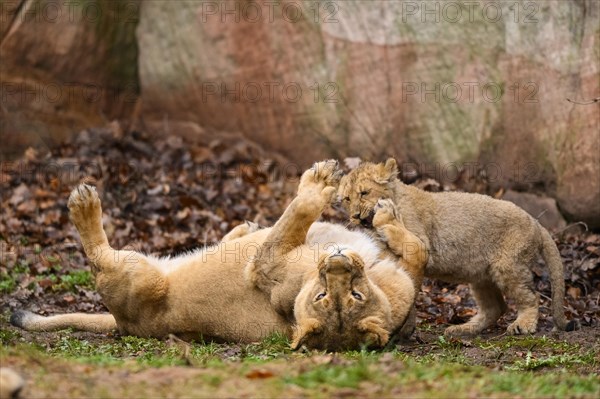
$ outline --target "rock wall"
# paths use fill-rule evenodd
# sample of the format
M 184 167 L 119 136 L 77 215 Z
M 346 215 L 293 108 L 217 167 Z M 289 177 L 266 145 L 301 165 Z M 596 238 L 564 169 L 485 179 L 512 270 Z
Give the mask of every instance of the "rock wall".
M 109 46 L 98 46 L 106 36 L 77 25 L 72 33 L 78 40 L 56 39 L 49 27 L 31 59 L 16 35 L 21 31 L 26 40 L 32 29 L 24 25 L 2 42 L 2 49 L 9 48 L 11 57 L 35 71 L 42 70 L 41 81 L 76 74 L 111 84 L 139 75 L 140 101 L 135 108 L 128 104 L 108 104 L 91 109 L 109 109 L 113 117 L 139 117 L 143 128 L 158 134 L 176 134 L 206 141 L 217 135 L 242 135 L 283 154 L 304 166 L 320 158 L 355 156 L 373 159 L 394 156 L 407 167 L 414 167 L 441 180 L 455 180 L 460 172 L 485 177 L 495 185 L 522 190 L 543 191 L 555 197 L 562 212 L 571 220 L 581 220 L 600 228 L 600 104 L 578 105 L 565 99 L 581 101 L 600 96 L 600 3 L 592 0 L 562 1 L 444 1 L 432 2 L 410 1 L 192 1 L 147 1 L 139 5 L 139 24 L 132 39 L 130 24 L 110 34 Z M 134 65 L 138 68 L 119 77 L 119 67 Z M 87 109 L 69 114 L 91 121 Z M 54 50 L 65 41 L 68 52 Z M 29 122 L 47 124 L 33 115 Z M 139 49 L 137 64 L 129 59 Z M 114 67 L 105 69 L 102 62 L 110 62 Z M 57 121 L 69 120 L 55 114 Z M 29 77 L 35 73 L 18 72 Z
M 139 18 L 139 5 L 137 1 L 116 2 L 109 0 L 92 1 L 10 0 L 0 2 L 0 78 L 2 151 L 2 157 L 10 157 L 20 153 L 29 145 L 53 146 L 85 128 L 99 125 L 116 118 L 126 118 L 134 109 L 139 93 L 137 62 L 138 53 L 135 32 Z

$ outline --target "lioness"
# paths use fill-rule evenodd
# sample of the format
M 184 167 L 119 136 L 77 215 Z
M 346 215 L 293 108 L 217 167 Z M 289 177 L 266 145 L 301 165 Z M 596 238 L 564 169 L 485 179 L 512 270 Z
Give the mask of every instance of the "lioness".
M 97 289 L 110 313 L 93 315 L 77 313 L 44 317 L 21 311 L 14 312 L 11 323 L 28 330 L 43 331 L 70 327 L 87 331 L 106 332 L 116 329 L 122 334 L 161 338 L 173 334 L 189 340 L 200 338 L 234 342 L 251 342 L 259 340 L 276 331 L 293 338 L 294 349 L 304 344 L 310 348 L 329 349 L 356 348 L 363 344 L 378 346 L 386 344 L 388 338 L 405 320 L 414 299 L 414 290 L 411 279 L 401 266 L 424 261 L 418 251 L 398 263 L 383 256 L 375 241 L 367 235 L 327 223 L 314 223 L 334 195 L 339 178 L 336 161 L 318 163 L 302 175 L 297 195 L 273 228 L 258 230 L 249 225 L 238 226 L 227 235 L 221 244 L 178 257 L 157 259 L 137 252 L 111 249 L 101 223 L 102 210 L 99 197 L 93 187 L 83 184 L 72 191 L 68 204 L 71 218 L 80 235 L 85 252 L 90 259 Z M 320 254 L 328 242 L 334 242 L 328 252 Z M 386 211 L 382 209 L 377 216 L 385 222 Z M 415 236 L 415 246 L 423 244 Z
M 539 295 L 533 290 L 532 274 L 528 267 L 541 254 L 548 265 L 552 287 L 552 310 L 555 327 L 569 331 L 576 328 L 576 322 L 567 322 L 563 311 L 564 297 L 564 271 L 558 250 L 549 233 L 536 220 L 514 204 L 482 195 L 456 192 L 430 193 L 402 183 L 397 177 L 397 163 L 392 157 L 382 164 L 364 162 L 341 179 L 339 192 L 343 204 L 353 223 L 375 228 L 387 240 L 385 232 L 382 228 L 372 223 L 375 206 L 380 199 L 391 199 L 395 205 L 396 216 L 403 221 L 407 229 L 419 237 L 429 253 L 429 261 L 424 269 L 417 267 L 409 270 L 419 290 L 423 275 L 449 282 L 468 282 L 479 307 L 479 313 L 465 324 L 447 327 L 446 333 L 451 335 L 474 334 L 494 324 L 507 308 L 503 298 L 503 294 L 515 301 L 518 312 L 517 319 L 509 325 L 507 331 L 511 334 L 535 333 L 537 327 Z M 394 243 L 388 241 L 390 249 L 397 252 L 402 250 L 402 240 Z

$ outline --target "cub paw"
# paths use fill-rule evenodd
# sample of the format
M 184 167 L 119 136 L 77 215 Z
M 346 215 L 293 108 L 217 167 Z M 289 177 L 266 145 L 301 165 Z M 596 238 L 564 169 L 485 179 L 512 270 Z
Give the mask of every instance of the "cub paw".
M 79 231 L 80 229 L 101 227 L 101 222 L 102 214 L 101 203 L 95 187 L 85 184 L 81 184 L 74 189 L 73 189 L 69 197 L 68 204 L 71 219 Z
M 375 206 L 373 210 L 375 214 L 374 215 L 372 224 L 376 228 L 380 227 L 387 224 L 391 224 L 393 221 L 398 220 L 398 216 L 397 216 L 394 203 L 391 199 L 379 199 Z
M 507 334 L 513 335 L 534 334 L 537 329 L 537 323 L 531 322 L 526 322 L 522 320 L 517 319 L 507 327 Z
M 444 335 L 449 337 L 470 336 L 475 335 L 483 330 L 482 326 L 466 323 L 465 324 L 449 326 L 444 331 Z
M 342 172 L 339 168 L 339 164 L 337 160 L 328 160 L 320 162 L 314 164 L 311 168 L 304 172 L 301 178 L 299 187 L 298 194 L 305 192 L 312 192 L 316 191 L 320 192 L 326 188 L 327 188 L 325 194 L 331 197 L 335 191 L 335 189 L 338 185 L 341 178 Z M 330 186 L 333 190 L 329 188 Z

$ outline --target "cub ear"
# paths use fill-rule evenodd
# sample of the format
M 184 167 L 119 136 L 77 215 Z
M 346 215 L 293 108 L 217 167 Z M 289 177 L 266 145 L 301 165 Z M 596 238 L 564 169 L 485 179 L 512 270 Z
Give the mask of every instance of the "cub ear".
M 306 318 L 308 319 L 301 320 L 294 328 L 293 336 L 291 346 L 291 350 L 297 350 L 305 343 L 307 338 L 311 335 L 318 334 L 322 332 L 322 328 L 321 324 L 317 319 L 311 318 Z
M 391 182 L 397 179 L 398 172 L 397 161 L 393 158 L 389 158 L 385 163 L 378 164 L 379 168 L 380 180 L 377 182 L 381 184 L 386 184 Z
M 366 342 L 365 342 L 368 346 L 379 347 L 384 347 L 389 340 L 389 332 L 383 327 L 384 323 L 379 317 L 374 316 L 370 316 L 363 319 L 358 323 L 358 330 L 363 333 L 365 333 Z

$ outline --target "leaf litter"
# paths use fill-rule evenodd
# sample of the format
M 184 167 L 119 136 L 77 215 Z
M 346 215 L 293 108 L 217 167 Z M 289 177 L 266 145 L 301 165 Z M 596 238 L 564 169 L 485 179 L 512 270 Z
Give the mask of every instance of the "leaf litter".
M 80 246 L 77 233 L 69 220 L 66 203 L 71 188 L 83 181 L 95 184 L 100 192 L 104 211 L 103 222 L 112 245 L 118 248 L 129 248 L 155 255 L 174 255 L 217 242 L 233 227 L 248 219 L 266 227 L 273 224 L 294 196 L 302 168 L 280 156 L 266 151 L 252 143 L 241 140 L 232 144 L 216 140 L 206 145 L 185 143 L 180 137 L 152 138 L 137 131 L 124 136 L 111 124 L 112 128 L 90 129 L 81 132 L 72 143 L 64 143 L 51 151 L 29 148 L 20 159 L 1 163 L 0 186 L 2 193 L 2 218 L 0 222 L 0 252 L 1 299 L 4 309 L 25 308 L 43 314 L 80 311 L 85 312 L 107 311 L 91 284 L 76 282 L 67 285 L 59 283 L 75 272 L 91 270 Z M 565 268 L 567 317 L 580 319 L 582 326 L 598 327 L 600 311 L 600 234 L 574 232 L 557 235 L 556 240 Z M 422 325 L 440 325 L 462 323 L 477 313 L 467 285 L 426 280 L 417 299 L 417 315 Z M 551 286 L 547 269 L 541 261 L 532 266 L 535 287 L 541 294 L 540 329 L 552 328 L 550 309 Z M 404 181 L 431 191 L 453 189 L 485 192 L 485 183 L 459 183 L 451 188 L 418 173 L 400 173 Z M 323 219 L 346 224 L 346 216 L 339 205 L 324 212 Z M 495 329 L 505 328 L 516 315 L 513 307 Z M 348 169 L 358 165 L 359 158 L 347 158 L 342 164 Z

